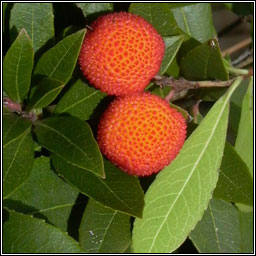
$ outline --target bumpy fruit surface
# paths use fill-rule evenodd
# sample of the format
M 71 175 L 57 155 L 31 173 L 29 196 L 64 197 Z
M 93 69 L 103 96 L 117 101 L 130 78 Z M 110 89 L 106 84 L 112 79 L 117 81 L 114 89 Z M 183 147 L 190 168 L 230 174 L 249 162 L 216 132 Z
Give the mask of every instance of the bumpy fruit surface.
M 80 52 L 79 61 L 82 72 L 95 87 L 111 95 L 128 95 L 132 93 L 143 91 L 153 77 L 159 70 L 164 54 L 165 47 L 163 39 L 151 25 L 141 17 L 130 13 L 121 12 L 106 15 L 100 17 L 91 24 L 92 31 L 88 29 Z
M 172 161 L 176 156 L 182 147 L 184 143 L 186 135 L 186 123 L 182 114 L 175 109 L 170 107 L 166 101 L 157 96 L 146 93 L 140 93 L 116 98 L 110 105 L 104 113 L 99 123 L 97 139 L 102 153 L 113 163 L 129 174 L 140 176 L 147 176 L 158 172 Z

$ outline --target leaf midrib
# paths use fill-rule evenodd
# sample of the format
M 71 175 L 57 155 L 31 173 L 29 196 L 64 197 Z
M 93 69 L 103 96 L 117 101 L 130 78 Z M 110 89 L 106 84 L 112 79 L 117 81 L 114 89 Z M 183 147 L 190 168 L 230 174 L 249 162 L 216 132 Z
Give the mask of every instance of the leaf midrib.
M 214 233 L 216 237 L 216 241 L 219 251 L 219 253 L 223 252 L 221 250 L 220 244 L 220 241 L 217 234 L 217 229 L 213 213 L 211 207 L 210 202 L 209 205 L 209 210 L 211 217 L 214 229 Z
M 30 108 L 37 108 L 38 105 L 49 95 L 60 89 L 64 87 L 64 84 L 63 84 L 59 86 L 55 88 L 54 88 L 51 90 L 50 90 L 44 95 L 38 100 L 40 101 L 38 101 Z
M 107 187 L 107 188 L 114 196 L 115 197 L 124 205 L 128 208 L 127 209 L 133 210 L 126 204 L 126 202 L 121 199 L 109 186 L 98 177 L 97 177 L 100 182 L 106 187 Z
M 186 29 L 188 35 L 191 36 L 192 35 L 190 31 L 188 23 L 183 9 L 185 8 L 182 7 L 180 8 L 184 22 Z
M 111 218 L 106 228 L 105 227 L 105 231 L 102 238 L 102 243 L 101 241 L 99 248 L 98 246 L 97 252 L 100 253 L 100 250 L 104 242 L 104 240 L 106 236 L 106 234 L 107 234 L 110 227 L 111 226 L 114 219 L 117 213 L 117 211 L 115 210 L 112 217 Z
M 84 101 L 96 94 L 99 92 L 97 91 L 94 92 L 82 99 L 78 101 L 77 101 L 74 103 L 63 109 L 61 112 L 65 112 L 66 110 L 71 109 L 78 104 L 79 104 Z
M 20 44 L 20 48 L 21 46 L 19 53 L 17 66 L 16 70 L 15 81 L 17 96 L 17 101 L 20 102 L 21 100 L 19 92 L 19 85 L 18 78 L 20 63 L 22 51 L 22 44 Z
M 30 127 L 23 132 L 25 133 L 23 133 L 19 136 L 15 138 L 16 139 L 11 141 L 13 142 L 23 136 L 24 136 L 19 143 L 17 147 L 12 160 L 3 178 L 3 182 L 4 182 L 9 172 L 12 167 L 16 157 L 21 146 L 23 142 L 28 134 L 28 132 L 30 129 Z M 8 145 L 11 143 L 6 144 Z
M 7 137 L 7 136 L 10 132 L 13 126 L 14 126 L 16 122 L 22 118 L 22 116 L 19 116 L 10 126 L 3 137 L 3 142 Z M 3 147 L 5 147 L 5 144 L 3 144 Z
M 88 158 L 88 156 L 86 152 L 85 152 L 79 147 L 75 144 L 68 138 L 63 134 L 58 131 L 50 126 L 44 125 L 46 124 L 39 123 L 36 125 L 40 126 L 45 127 L 45 128 L 50 130 L 54 132 L 60 136 L 60 137 L 64 138 L 67 142 L 73 146 L 79 151 L 87 158 Z
M 71 43 L 71 45 L 65 53 L 66 54 L 63 54 L 61 58 L 56 65 L 52 71 L 49 75 L 49 77 L 53 78 L 52 77 L 53 75 L 55 71 L 56 71 L 60 64 L 69 52 L 72 47 L 73 49 L 73 47 L 77 42 L 80 38 L 79 35 L 76 39 L 76 41 L 75 39 L 72 45 Z M 61 81 L 64 83 L 66 83 L 66 81 Z
M 228 181 L 229 182 L 244 196 L 247 200 L 251 200 L 250 199 L 247 194 L 245 194 L 243 190 L 232 181 L 232 179 L 231 179 L 222 171 L 221 173 Z

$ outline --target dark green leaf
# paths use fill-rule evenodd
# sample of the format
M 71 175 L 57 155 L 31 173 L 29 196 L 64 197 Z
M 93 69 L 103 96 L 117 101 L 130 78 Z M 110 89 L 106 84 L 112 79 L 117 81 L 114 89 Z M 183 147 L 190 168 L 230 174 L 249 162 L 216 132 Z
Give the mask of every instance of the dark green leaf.
M 4 59 L 3 68 L 3 87 L 5 91 L 13 101 L 22 102 L 25 98 L 30 88 L 31 74 L 33 66 L 33 52 L 31 40 L 28 35 L 25 29 L 22 29 L 20 33 L 17 38 L 11 46 L 6 55 Z
M 189 136 L 179 154 L 173 162 L 159 173 L 154 181 L 150 186 L 145 196 L 145 206 L 143 212 L 143 219 L 136 219 L 134 224 L 133 235 L 133 248 L 134 252 L 153 253 L 170 253 L 180 246 L 197 223 L 202 217 L 204 212 L 207 207 L 218 178 L 218 170 L 220 166 L 224 148 L 228 120 L 229 100 L 234 90 L 240 83 L 242 78 L 238 77 L 227 93 L 217 101 L 194 132 Z
M 79 245 L 77 241 L 76 241 L 65 233 L 53 226 L 48 224 L 43 220 L 38 219 L 33 217 L 10 211 L 8 215 L 8 219 L 4 222 L 3 227 L 3 252 L 6 253 L 81 253 L 83 252 Z
M 5 206 L 11 209 L 27 214 L 32 214 L 37 217 L 43 218 L 50 223 L 60 227 L 63 231 L 67 230 L 69 215 L 79 193 L 60 178 L 51 170 L 49 158 L 43 157 L 35 159 L 34 165 L 30 176 L 9 198 L 4 201 Z
M 240 236 L 239 217 L 237 209 L 231 204 L 221 200 L 216 199 L 212 199 L 210 202 L 207 210 L 204 214 L 202 219 L 191 233 L 190 238 L 200 253 L 240 253 Z
M 235 13 L 239 15 L 245 16 L 248 15 L 253 14 L 253 2 L 248 3 L 244 3 L 240 2 L 241 3 L 224 3 L 226 7 Z
M 91 14 L 103 12 L 108 11 L 113 11 L 113 3 L 76 3 L 76 4 L 82 11 L 84 16 L 86 17 L 86 16 Z
M 253 121 L 253 78 L 251 78 L 248 87 L 246 94 L 244 97 L 242 104 L 242 109 L 241 114 L 238 131 L 237 138 L 235 144 L 235 149 L 242 159 L 247 165 L 252 176 L 253 174 Z
M 165 53 L 159 72 L 160 76 L 166 73 L 172 73 L 174 76 L 173 72 L 175 68 L 176 61 L 176 57 L 178 50 L 179 50 L 184 38 L 182 35 L 178 36 L 166 37 L 163 38 L 165 43 Z M 166 87 L 160 88 L 158 85 L 157 87 L 153 86 L 149 86 L 148 89 L 150 92 L 163 98 L 169 93 L 170 89 L 170 87 Z
M 21 135 L 29 128 L 31 127 L 32 123 L 27 119 L 23 118 L 23 117 L 16 114 L 10 112 L 6 112 L 3 116 L 3 147 L 11 141 L 14 140 Z
M 33 141 L 30 132 L 31 122 L 20 117 L 12 113 L 3 116 L 3 122 L 3 197 L 5 198 L 13 192 L 26 180 L 30 173 L 33 165 L 34 156 L 34 152 Z
M 31 96 L 28 102 L 28 107 L 27 105 L 28 110 L 32 109 L 43 108 L 47 106 L 55 99 L 62 89 L 64 85 L 63 82 L 46 77 L 45 76 L 33 89 L 33 91 Z
M 169 67 L 166 72 L 166 75 L 173 76 L 175 78 L 179 77 L 179 70 L 180 70 L 179 66 L 177 62 L 177 57 L 175 58 L 174 59 Z
M 58 80 L 66 84 L 70 79 L 76 64 L 85 33 L 85 28 L 65 38 L 45 53 L 42 56 L 39 60 L 35 69 L 34 73 L 38 75 L 44 75 L 56 80 Z
M 197 89 L 196 95 L 198 99 L 200 99 L 204 101 L 214 101 L 214 102 L 218 100 L 221 96 L 225 94 L 228 88 L 229 87 L 211 87 L 207 88 L 201 88 Z
M 167 3 L 132 3 L 129 8 L 129 12 L 136 14 L 141 16 L 155 27 L 158 32 L 163 36 L 168 36 L 173 35 L 180 34 L 180 30 L 177 26 L 176 22 L 170 9 Z
M 106 206 L 110 207 L 115 210 L 131 215 L 141 217 L 144 203 L 143 198 L 144 197 L 142 189 L 137 178 L 129 175 L 123 172 L 108 161 L 104 160 L 104 166 L 106 177 L 104 180 L 99 177 L 67 163 L 60 158 L 53 154 L 52 158 L 54 167 L 59 174 L 64 177 L 67 181 L 78 189 L 82 193 Z
M 253 244 L 254 239 L 253 230 L 254 225 L 253 218 L 254 215 L 253 212 L 246 212 L 238 211 L 239 213 L 240 228 L 241 242 L 241 253 L 252 253 L 253 251 Z
M 157 95 L 162 98 L 165 98 L 163 97 L 167 96 L 171 89 L 171 87 L 165 86 L 162 88 L 161 87 L 157 85 L 158 86 L 153 86 L 149 88 L 149 90 L 152 94 Z
M 106 207 L 92 199 L 90 199 L 86 207 L 79 229 L 79 240 L 80 244 L 85 251 L 89 253 L 121 253 L 129 246 L 131 242 L 130 223 L 130 217 L 127 215 L 119 212 L 110 208 Z
M 3 14 L 2 19 L 3 23 L 2 28 L 3 28 L 3 32 L 5 32 L 5 22 L 6 14 L 8 3 L 3 3 L 2 8 L 2 16 Z
M 186 78 L 191 80 L 195 79 L 200 80 L 212 79 L 227 80 L 228 78 L 228 73 L 225 68 L 218 43 L 216 39 L 213 39 L 201 45 L 194 48 L 190 51 L 187 54 L 181 61 L 181 67 L 180 65 L 182 75 Z
M 16 32 L 22 30 L 20 29 L 25 28 L 29 35 L 32 40 L 33 47 L 35 52 L 47 43 L 51 39 L 53 38 L 54 34 L 54 19 L 52 5 L 51 3 L 15 3 L 11 11 L 10 26 L 11 32 L 11 37 L 16 37 Z
M 77 80 L 72 86 L 69 90 L 61 99 L 57 105 L 55 109 L 55 113 L 60 113 L 65 112 L 77 117 L 83 120 L 88 120 L 101 99 L 102 99 L 107 95 L 98 90 L 97 90 L 84 83 L 82 80 Z
M 214 191 L 214 196 L 217 198 L 223 199 L 230 202 L 241 203 L 252 205 L 253 203 L 253 181 L 247 166 L 242 160 L 235 150 L 230 144 L 226 143 L 221 165 L 220 170 L 219 177 L 216 189 Z
M 179 49 L 183 41 L 184 37 L 182 35 L 180 36 L 164 37 L 165 47 L 165 53 L 159 72 L 159 74 L 163 75 L 168 69 L 174 60 Z
M 178 3 L 174 4 L 167 4 L 171 10 L 179 28 L 186 34 L 191 37 L 202 43 L 203 43 L 212 38 L 215 34 L 215 32 L 212 19 L 211 4 L 209 3 L 184 4 L 183 6 Z
M 35 132 L 38 140 L 41 145 L 50 151 L 54 153 L 59 156 L 67 162 L 82 169 L 84 171 L 89 171 L 99 176 L 104 177 L 104 168 L 103 163 L 102 156 L 99 150 L 98 145 L 96 141 L 93 136 L 91 129 L 87 123 L 75 117 L 71 116 L 61 116 L 59 117 L 52 117 L 39 121 L 35 125 Z
M 128 246 L 124 252 L 122 253 L 126 254 L 130 254 L 133 253 L 132 250 L 131 246 Z
M 248 87 L 249 81 L 248 79 L 245 79 L 235 91 L 232 96 L 230 102 L 230 114 L 229 123 L 236 137 L 238 131 L 239 123 L 241 114 L 242 102 L 245 95 Z

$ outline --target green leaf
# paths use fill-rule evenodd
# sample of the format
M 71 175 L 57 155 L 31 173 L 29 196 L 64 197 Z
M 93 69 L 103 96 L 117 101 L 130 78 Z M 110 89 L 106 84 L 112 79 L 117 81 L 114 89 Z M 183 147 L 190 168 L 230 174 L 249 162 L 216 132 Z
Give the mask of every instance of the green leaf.
M 194 48 L 188 52 L 186 56 L 182 58 L 180 67 L 182 75 L 186 78 L 191 80 L 195 79 L 200 80 L 213 79 L 226 80 L 229 78 L 228 73 L 224 65 L 218 43 L 216 39 L 212 39 L 205 43 Z
M 28 119 L 23 118 L 23 117 L 16 114 L 9 112 L 7 112 L 3 114 L 3 145 L 4 147 L 10 142 L 18 137 L 23 134 L 26 130 L 30 128 L 32 124 Z
M 240 253 L 240 236 L 239 217 L 237 209 L 231 204 L 221 200 L 216 199 L 212 199 L 209 204 L 207 211 L 205 212 L 201 221 L 197 225 L 195 229 L 191 232 L 190 237 L 196 247 L 200 253 Z
M 143 18 L 153 25 L 160 35 L 165 36 L 169 36 L 173 35 L 180 34 L 180 30 L 177 26 L 176 22 L 170 9 L 167 3 L 132 3 L 129 8 L 129 12 L 142 16 Z
M 200 3 L 183 5 L 177 4 L 172 4 L 167 4 L 171 10 L 179 28 L 187 35 L 193 38 L 202 43 L 203 43 L 212 38 L 215 34 L 212 18 L 211 5 L 210 3 Z
M 11 99 L 20 103 L 24 100 L 30 88 L 31 74 L 33 66 L 33 52 L 31 40 L 28 35 L 25 29 L 22 29 L 20 33 L 8 51 L 4 59 L 3 68 L 3 87 L 5 91 Z
M 141 217 L 144 204 L 143 198 L 144 196 L 143 191 L 141 187 L 137 178 L 129 175 L 125 173 L 113 165 L 109 161 L 104 160 L 104 166 L 106 177 L 105 179 L 101 179 L 101 178 L 72 165 L 65 162 L 60 158 L 55 155 L 52 155 L 53 164 L 57 172 L 66 180 L 72 185 L 76 187 L 82 193 L 106 206 L 124 213 L 134 216 Z
M 52 4 L 50 3 L 15 3 L 11 11 L 10 24 L 10 28 L 12 32 L 10 36 L 14 39 L 16 36 L 16 32 L 22 30 L 22 28 L 25 28 L 32 41 L 34 51 L 36 52 L 50 40 L 54 37 L 54 20 Z
M 235 150 L 230 144 L 226 143 L 222 160 L 217 186 L 214 191 L 214 197 L 218 198 L 223 199 L 230 202 L 241 203 L 252 205 L 253 203 L 253 181 L 247 166 L 242 160 Z
M 82 10 L 84 17 L 85 17 L 91 14 L 103 12 L 109 11 L 113 11 L 113 3 L 76 3 L 77 6 Z
M 253 253 L 253 244 L 254 239 L 253 230 L 254 225 L 253 218 L 254 215 L 253 212 L 246 212 L 238 211 L 239 213 L 240 228 L 241 244 L 241 253 Z
M 96 107 L 99 103 L 106 95 L 99 90 L 97 90 L 84 83 L 83 81 L 79 79 L 72 86 L 69 90 L 61 99 L 58 103 L 55 109 L 55 113 L 61 113 L 65 112 L 77 117 L 83 120 L 88 120 Z
M 34 131 L 40 144 L 47 149 L 52 152 L 59 156 L 67 162 L 82 169 L 93 173 L 99 176 L 104 177 L 104 169 L 102 157 L 97 143 L 93 136 L 92 132 L 88 124 L 79 119 L 75 117 L 69 116 L 60 116 L 58 117 L 51 117 L 35 123 L 35 127 Z
M 69 215 L 79 193 L 60 178 L 51 170 L 50 161 L 48 157 L 41 157 L 35 159 L 34 165 L 30 176 L 8 199 L 4 200 L 4 205 L 11 209 L 22 213 L 34 215 L 36 217 L 45 219 L 50 223 L 60 227 L 63 231 L 67 230 Z
M 3 252 L 6 253 L 82 253 L 83 251 L 80 247 L 77 241 L 55 227 L 46 223 L 42 220 L 18 213 L 11 211 L 8 214 L 8 219 L 4 222 L 3 227 Z
M 165 53 L 159 72 L 159 74 L 163 75 L 168 69 L 174 60 L 181 45 L 184 39 L 185 38 L 181 35 L 179 36 L 165 37 L 163 38 L 165 43 Z
M 58 43 L 52 48 L 42 55 L 38 62 L 36 67 L 34 73 L 38 75 L 44 75 L 56 80 L 58 80 L 66 84 L 70 79 L 76 64 L 85 33 L 85 29 L 83 29 L 69 36 L 68 36 Z
M 235 204 L 240 211 L 245 212 L 253 212 L 253 206 L 251 206 L 239 203 L 237 203 Z
M 229 124 L 232 129 L 232 130 L 234 133 L 236 137 L 237 135 L 239 124 L 241 114 L 242 102 L 248 88 L 249 80 L 250 79 L 245 79 L 234 92 L 230 100 L 230 113 Z
M 11 113 L 3 116 L 3 122 L 3 197 L 5 198 L 15 191 L 27 178 L 30 174 L 33 165 L 34 157 L 34 152 L 33 141 L 30 132 L 31 126 L 31 122 Z
M 253 78 L 251 78 L 249 84 L 246 94 L 244 97 L 242 104 L 242 109 L 241 114 L 238 131 L 237 138 L 235 144 L 235 149 L 242 159 L 247 165 L 252 176 L 253 174 Z
M 45 77 L 33 88 L 33 91 L 28 103 L 27 109 L 29 110 L 34 109 L 43 108 L 49 105 L 57 96 L 60 92 L 64 86 L 64 83 L 60 81 Z
M 97 202 L 92 199 L 90 199 L 86 207 L 79 229 L 79 241 L 82 248 L 88 253 L 122 253 L 129 246 L 131 241 L 130 224 L 130 217 L 127 215 L 119 212 L 110 208 L 104 206 Z
M 217 101 L 194 132 L 186 141 L 179 154 L 173 162 L 158 174 L 156 178 L 147 191 L 145 198 L 145 205 L 143 213 L 143 219 L 136 219 L 134 224 L 133 235 L 133 246 L 134 252 L 153 253 L 168 253 L 173 251 L 182 244 L 190 232 L 201 218 L 212 196 L 212 192 L 216 185 L 218 177 L 218 170 L 220 166 L 225 142 L 228 118 L 229 100 L 234 90 L 240 83 L 242 79 L 239 77 L 229 89 L 228 93 Z

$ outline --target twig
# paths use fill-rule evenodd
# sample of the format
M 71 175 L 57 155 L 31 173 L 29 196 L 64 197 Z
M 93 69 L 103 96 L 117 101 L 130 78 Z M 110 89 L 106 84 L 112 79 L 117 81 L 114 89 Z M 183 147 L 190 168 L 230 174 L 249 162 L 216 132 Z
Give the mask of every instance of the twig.
M 172 88 L 165 98 L 166 101 L 169 102 L 172 100 L 175 94 L 175 90 L 173 89 Z
M 15 102 L 10 99 L 11 98 L 4 97 L 3 100 L 3 104 L 8 110 L 12 112 L 16 112 L 20 114 L 22 112 L 22 108 L 21 104 Z
M 155 81 L 155 84 L 159 85 L 160 87 L 169 86 L 171 87 L 177 92 L 190 89 L 194 89 L 206 87 L 227 87 L 231 85 L 234 80 L 235 79 L 231 79 L 226 81 L 190 81 L 183 78 L 177 79 L 172 78 L 174 77 L 170 77 L 160 76 L 158 75 L 154 77 Z
M 87 28 L 92 31 L 93 31 L 93 28 L 91 26 L 87 25 L 86 24 L 86 28 Z
M 231 62 L 232 66 L 236 66 L 237 65 L 246 59 L 250 56 L 252 55 L 252 51 L 248 49 L 245 51 L 234 60 Z
M 222 56 L 224 56 L 228 54 L 231 54 L 251 44 L 252 42 L 251 36 L 250 38 L 248 38 L 238 43 L 227 49 L 223 51 L 222 52 Z
M 200 114 L 199 107 L 200 102 L 202 102 L 202 100 L 199 100 L 193 105 L 192 110 L 193 115 L 194 119 L 194 122 L 197 123 L 199 122 L 198 118 Z
M 248 65 L 253 63 L 253 56 L 250 56 L 248 57 L 243 61 L 239 63 L 236 67 L 240 69 L 245 67 L 248 66 Z
M 184 98 L 190 88 L 191 89 L 205 88 L 214 87 L 227 87 L 231 85 L 234 80 L 235 79 L 231 79 L 226 81 L 189 81 L 183 78 L 177 79 L 172 78 L 174 77 L 168 77 L 157 75 L 154 78 L 154 83 L 162 88 L 165 86 L 167 86 L 171 87 L 171 90 L 165 98 L 165 100 L 169 102 L 172 101 L 182 98 Z
M 27 112 L 22 110 L 22 105 L 16 102 L 15 102 L 9 98 L 8 97 L 4 97 L 3 99 L 3 103 L 4 107 L 6 107 L 9 111 L 14 112 L 22 116 L 23 117 L 30 119 L 32 122 L 36 120 L 37 120 L 37 115 L 35 113 L 31 112 Z
M 230 67 L 226 67 L 227 70 L 231 73 L 238 75 L 250 75 L 250 71 L 246 69 L 241 69 Z

